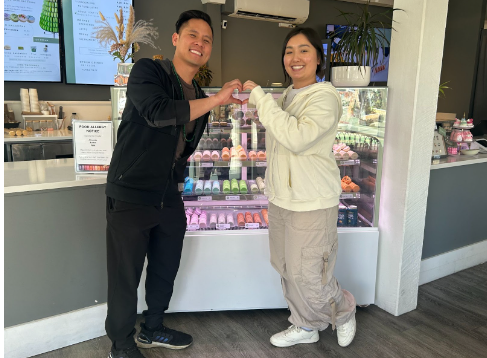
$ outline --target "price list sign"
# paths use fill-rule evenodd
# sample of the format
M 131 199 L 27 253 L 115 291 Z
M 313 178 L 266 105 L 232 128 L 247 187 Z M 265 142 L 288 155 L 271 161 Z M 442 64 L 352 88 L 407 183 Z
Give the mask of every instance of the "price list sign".
M 73 139 L 74 147 L 75 167 L 76 173 L 106 173 L 109 167 L 112 155 L 113 147 L 113 133 L 111 121 L 79 121 L 73 121 Z

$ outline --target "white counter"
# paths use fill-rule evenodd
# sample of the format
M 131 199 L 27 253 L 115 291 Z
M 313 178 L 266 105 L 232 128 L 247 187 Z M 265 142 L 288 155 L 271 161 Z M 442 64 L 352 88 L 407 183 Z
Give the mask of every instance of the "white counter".
M 32 161 L 10 162 L 4 163 L 4 193 L 9 194 L 44 190 L 94 185 L 102 185 L 106 183 L 106 174 L 76 174 L 74 166 L 74 158 L 67 159 L 41 160 Z
M 478 154 L 474 156 L 461 155 L 453 156 L 449 156 L 444 158 L 432 160 L 431 170 L 440 169 L 458 166 L 468 165 L 482 163 L 487 163 L 487 154 Z
M 73 139 L 72 135 L 72 131 L 66 130 L 55 130 L 51 131 L 29 132 L 28 136 L 11 136 L 4 132 L 4 143 L 20 143 L 29 142 L 50 141 L 71 140 Z M 20 128 L 15 128 L 11 130 L 17 130 Z

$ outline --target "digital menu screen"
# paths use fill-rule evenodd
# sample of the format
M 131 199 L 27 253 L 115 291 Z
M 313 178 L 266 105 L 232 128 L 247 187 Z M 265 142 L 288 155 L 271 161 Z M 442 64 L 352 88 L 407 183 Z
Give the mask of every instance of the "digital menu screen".
M 61 82 L 58 6 L 58 0 L 4 0 L 4 81 L 11 81 Z
M 66 70 L 66 82 L 72 84 L 84 84 L 113 85 L 119 60 L 114 58 L 109 52 L 109 48 L 101 46 L 93 36 L 94 27 L 101 26 L 95 21 L 100 20 L 99 11 L 110 24 L 114 30 L 117 25 L 115 17 L 115 11 L 118 15 L 120 7 L 123 9 L 124 25 L 126 25 L 129 14 L 129 9 L 132 4 L 132 0 L 62 0 L 63 12 L 63 27 Z

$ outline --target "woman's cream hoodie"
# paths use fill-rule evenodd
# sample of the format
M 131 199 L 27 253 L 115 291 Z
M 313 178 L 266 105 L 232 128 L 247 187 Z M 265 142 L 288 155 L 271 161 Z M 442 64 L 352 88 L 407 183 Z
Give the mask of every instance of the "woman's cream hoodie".
M 272 94 L 266 94 L 260 86 L 253 89 L 248 102 L 257 107 L 260 121 L 266 129 L 266 142 L 268 166 L 266 172 L 266 194 L 270 202 L 282 208 L 293 211 L 309 211 L 329 208 L 338 205 L 341 191 L 340 174 L 332 149 L 337 132 L 338 122 L 342 112 L 341 99 L 335 88 L 329 83 L 322 82 L 311 85 L 296 95 L 286 110 L 281 109 L 287 94 L 293 86 L 288 87 L 277 101 L 273 99 Z

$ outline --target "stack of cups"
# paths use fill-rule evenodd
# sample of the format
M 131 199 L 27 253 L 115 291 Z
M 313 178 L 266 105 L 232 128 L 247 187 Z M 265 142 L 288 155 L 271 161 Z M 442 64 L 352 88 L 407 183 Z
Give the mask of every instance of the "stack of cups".
M 30 104 L 30 111 L 40 113 L 40 108 L 39 104 L 38 99 L 37 89 L 33 88 L 30 88 L 29 90 Z
M 22 88 L 20 90 L 20 97 L 22 109 L 22 112 L 30 112 L 30 107 L 29 94 L 28 89 Z

